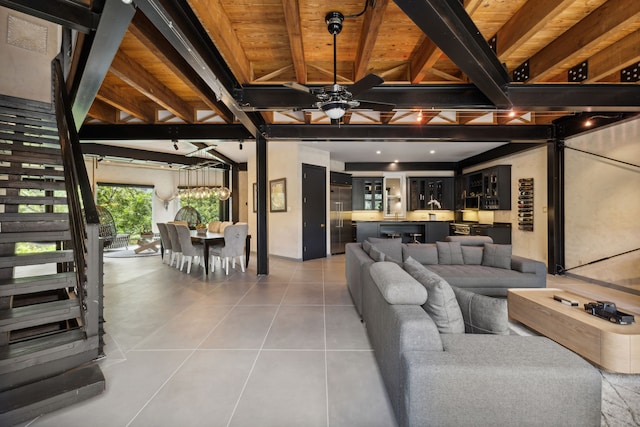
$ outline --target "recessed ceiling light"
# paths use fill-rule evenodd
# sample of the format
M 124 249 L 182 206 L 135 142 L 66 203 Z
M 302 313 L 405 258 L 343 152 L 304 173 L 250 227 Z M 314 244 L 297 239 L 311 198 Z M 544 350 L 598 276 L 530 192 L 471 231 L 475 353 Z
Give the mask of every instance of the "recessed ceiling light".
M 394 163 L 398 163 L 400 161 L 396 159 L 395 161 L 394 159 Z
M 435 154 L 435 150 L 430 150 L 430 154 Z
M 376 154 L 381 154 L 381 152 L 382 151 L 378 150 L 377 149 Z

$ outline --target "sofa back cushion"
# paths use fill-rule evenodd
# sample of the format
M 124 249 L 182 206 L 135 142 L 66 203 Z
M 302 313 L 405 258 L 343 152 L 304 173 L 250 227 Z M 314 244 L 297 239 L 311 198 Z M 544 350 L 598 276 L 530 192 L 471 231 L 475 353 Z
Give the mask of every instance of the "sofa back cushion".
M 493 243 L 493 239 L 488 236 L 448 236 L 444 238 L 446 242 L 459 242 L 463 246 L 482 246 L 486 243 Z
M 436 245 L 438 253 L 438 264 L 445 265 L 459 265 L 464 264 L 464 261 L 460 244 L 459 242 L 436 242 Z
M 507 305 L 507 300 L 503 298 L 496 298 L 478 294 L 465 289 L 459 288 L 452 286 L 453 291 L 460 307 L 464 320 L 466 333 L 507 335 L 510 333 L 509 329 Z
M 483 247 L 475 246 L 461 246 L 462 253 L 465 266 L 466 265 L 481 265 L 483 258 Z
M 403 244 L 402 247 L 403 260 L 407 260 L 410 256 L 412 258 L 421 264 L 425 265 L 429 265 L 438 264 L 438 253 L 437 248 L 435 244 L 431 243 L 432 244 Z
M 510 270 L 511 267 L 512 245 L 502 245 L 489 243 L 485 243 L 483 256 L 482 265 Z
M 431 271 L 410 257 L 405 261 L 404 266 L 405 270 L 415 279 L 425 287 L 428 295 L 425 303 L 422 307 L 433 320 L 437 327 L 440 333 L 465 333 L 465 326 L 461 311 L 452 288 L 442 277 Z
M 385 255 L 385 261 L 390 261 L 394 262 L 398 264 L 402 264 L 402 244 L 401 239 L 395 239 L 373 238 L 371 237 L 367 239 L 371 243 L 372 247 L 374 247 Z

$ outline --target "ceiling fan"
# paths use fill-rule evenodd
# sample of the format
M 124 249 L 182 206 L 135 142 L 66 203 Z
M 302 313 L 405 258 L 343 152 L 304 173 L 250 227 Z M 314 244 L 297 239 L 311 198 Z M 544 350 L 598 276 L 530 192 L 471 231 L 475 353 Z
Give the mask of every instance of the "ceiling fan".
M 373 73 L 367 75 L 350 86 L 341 85 L 337 83 L 337 60 L 336 37 L 341 31 L 344 18 L 343 14 L 336 11 L 328 12 L 325 19 L 329 33 L 333 35 L 333 61 L 334 75 L 333 84 L 316 89 L 294 82 L 284 84 L 294 89 L 306 92 L 313 95 L 317 98 L 315 105 L 324 112 L 331 120 L 331 124 L 338 124 L 348 109 L 359 107 L 379 111 L 390 111 L 395 108 L 395 104 L 370 101 L 360 101 L 352 98 L 367 90 L 384 82 L 381 77 Z

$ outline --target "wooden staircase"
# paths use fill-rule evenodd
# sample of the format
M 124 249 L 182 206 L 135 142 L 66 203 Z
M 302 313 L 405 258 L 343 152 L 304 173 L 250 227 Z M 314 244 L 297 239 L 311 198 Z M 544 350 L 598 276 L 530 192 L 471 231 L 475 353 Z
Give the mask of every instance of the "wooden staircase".
M 99 320 L 101 313 L 102 255 L 99 243 L 97 225 L 78 224 L 72 213 L 74 208 L 68 199 L 69 179 L 69 160 L 65 162 L 55 113 L 51 105 L 0 95 L 0 425 L 13 425 L 104 391 L 105 382 L 99 367 L 90 363 L 102 354 Z

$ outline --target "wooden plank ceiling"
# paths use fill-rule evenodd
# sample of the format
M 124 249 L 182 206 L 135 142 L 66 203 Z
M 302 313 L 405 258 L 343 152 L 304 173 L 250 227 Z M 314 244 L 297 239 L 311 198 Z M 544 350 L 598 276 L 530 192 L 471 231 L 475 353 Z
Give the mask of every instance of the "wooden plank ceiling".
M 621 81 L 621 70 L 634 65 L 640 66 L 640 0 L 466 0 L 463 6 L 486 41 L 495 37 L 496 55 L 510 75 L 527 60 L 529 64 L 529 75 L 525 83 L 568 83 L 568 69 L 588 61 L 588 78 L 579 84 L 602 83 L 630 84 Z M 187 0 L 188 4 L 240 85 L 281 85 L 290 81 L 313 86 L 333 83 L 333 37 L 327 30 L 325 14 L 336 9 L 345 15 L 356 15 L 364 9 L 365 1 L 229 0 Z M 149 123 L 234 123 L 234 116 L 206 85 L 198 79 L 185 61 L 138 9 L 91 109 L 85 123 Z M 384 78 L 384 85 L 467 84 L 472 82 L 459 69 L 392 0 L 369 1 L 365 14 L 344 20 L 342 32 L 337 36 L 337 56 L 336 67 L 338 83 L 348 85 L 373 72 Z M 545 124 L 572 111 L 496 111 L 490 113 L 461 108 L 457 111 L 438 111 L 425 104 L 412 108 L 381 112 L 354 109 L 344 117 L 352 123 L 406 124 L 413 122 L 441 124 Z M 260 112 L 267 123 L 313 124 L 330 122 L 323 113 L 310 106 L 295 111 L 268 110 Z

